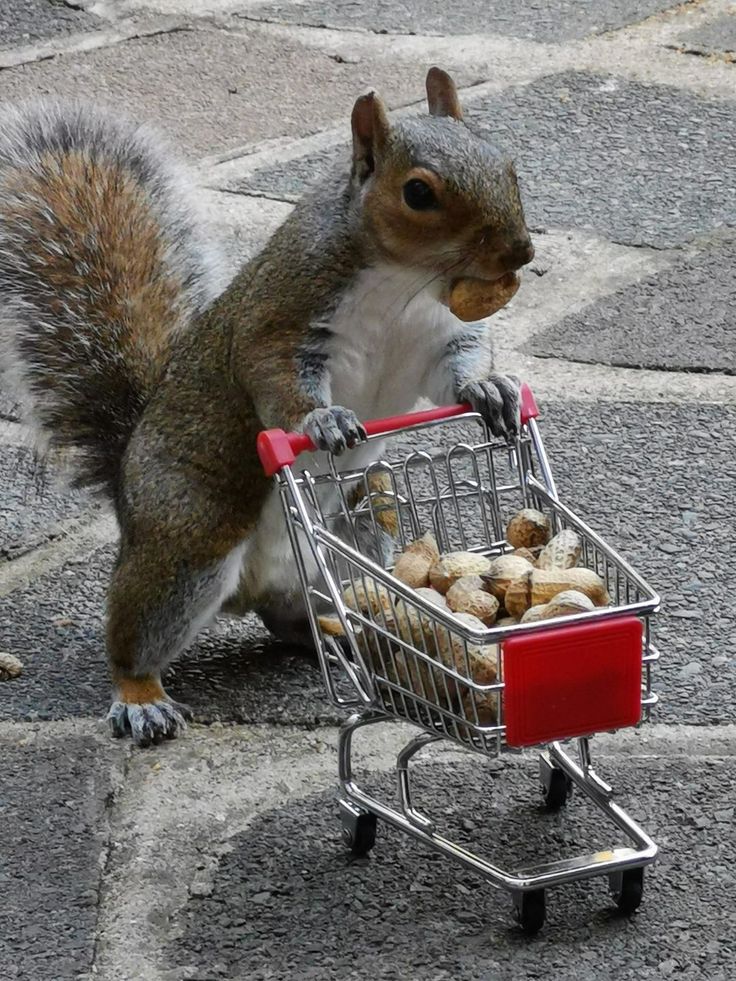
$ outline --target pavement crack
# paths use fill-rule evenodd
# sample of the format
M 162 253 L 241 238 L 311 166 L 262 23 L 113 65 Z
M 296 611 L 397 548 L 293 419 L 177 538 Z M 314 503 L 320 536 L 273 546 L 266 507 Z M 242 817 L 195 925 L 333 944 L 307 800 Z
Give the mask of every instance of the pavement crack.
M 101 916 L 105 898 L 107 878 L 112 864 L 113 848 L 113 813 L 129 775 L 132 757 L 132 745 L 127 745 L 124 749 L 121 766 L 117 780 L 112 781 L 104 800 L 103 816 L 106 824 L 106 842 L 101 854 L 97 895 L 95 907 L 95 919 L 90 966 L 90 972 L 94 975 L 98 973 L 98 960 L 100 951 L 101 933 Z
M 712 62 L 719 62 L 727 64 L 736 64 L 736 53 L 725 51 L 721 52 L 709 51 L 701 49 L 688 47 L 683 45 L 673 44 L 665 44 L 664 47 L 679 54 L 695 56 L 700 57 Z
M 530 352 L 536 359 L 563 361 L 574 364 L 586 364 L 609 368 L 617 368 L 635 371 L 646 371 L 657 372 L 662 374 L 709 375 L 732 377 L 736 375 L 736 369 L 712 369 L 705 366 L 662 366 L 661 364 L 649 363 L 633 364 L 621 361 L 611 361 L 601 362 L 591 359 L 567 357 L 561 359 L 559 355 L 533 351 L 530 344 Z

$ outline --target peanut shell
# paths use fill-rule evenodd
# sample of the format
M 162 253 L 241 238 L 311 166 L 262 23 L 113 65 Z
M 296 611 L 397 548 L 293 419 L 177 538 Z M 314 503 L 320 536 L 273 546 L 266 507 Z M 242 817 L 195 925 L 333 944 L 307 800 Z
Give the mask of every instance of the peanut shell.
M 532 578 L 536 570 L 532 567 L 510 583 L 506 591 L 504 603 L 509 614 L 520 619 L 530 606 L 534 605 L 532 598 Z
M 391 601 L 391 596 L 386 587 L 369 579 L 356 579 L 354 585 L 348 586 L 343 593 L 343 598 L 346 605 L 357 612 L 370 613 L 374 616 L 382 611 L 388 616 L 393 616 L 393 609 Z
M 534 568 L 528 560 L 519 556 L 507 554 L 493 559 L 487 572 L 481 575 L 485 590 L 498 599 L 503 604 L 509 584 Z
M 589 596 L 577 590 L 566 590 L 558 594 L 545 605 L 545 619 L 593 611 L 595 606 Z
M 15 656 L 5 652 L 0 652 L 0 681 L 8 680 L 21 676 L 23 669 L 23 663 Z
M 427 533 L 421 538 L 409 544 L 397 560 L 393 572 L 398 579 L 413 588 L 429 587 L 429 570 L 439 559 L 440 555 L 435 538 L 431 533 Z
M 492 315 L 508 303 L 518 290 L 520 283 L 519 277 L 513 272 L 509 272 L 495 281 L 489 281 L 472 278 L 457 279 L 451 287 L 448 304 L 452 313 L 463 321 L 470 322 L 483 319 Z
M 514 548 L 530 548 L 540 545 L 545 545 L 551 537 L 551 526 L 549 518 L 538 510 L 528 508 L 520 511 L 511 519 L 507 527 L 506 534 L 507 541 Z
M 435 589 L 428 587 L 421 587 L 416 590 L 417 595 L 422 597 L 441 609 L 448 609 L 448 604 L 445 596 L 444 596 Z
M 567 569 L 575 567 L 579 560 L 582 550 L 582 542 L 579 535 L 573 529 L 564 529 L 552 538 L 541 552 L 536 564 L 538 568 L 547 570 L 554 569 Z
M 454 583 L 446 594 L 447 605 L 454 613 L 465 612 L 477 617 L 486 626 L 491 626 L 495 621 L 499 607 L 499 603 L 497 599 L 482 589 L 482 580 L 477 576 L 466 576 Z
M 528 608 L 519 621 L 523 624 L 533 622 L 537 622 L 546 619 L 545 614 L 547 610 L 548 604 L 541 604 Z
M 457 580 L 470 575 L 481 575 L 489 570 L 491 564 L 489 559 L 482 555 L 468 552 L 458 551 L 444 554 L 429 570 L 430 585 L 444 595 Z
M 610 602 L 603 580 L 592 570 L 585 568 L 558 569 L 549 570 L 535 569 L 531 577 L 531 605 L 550 602 L 558 593 L 568 590 L 574 590 L 585 594 L 597 606 L 605 606 Z
M 533 550 L 529 548 L 523 547 L 515 550 L 508 554 L 515 557 L 523 558 L 531 564 L 536 567 L 538 558 L 541 553 L 541 548 L 537 547 Z

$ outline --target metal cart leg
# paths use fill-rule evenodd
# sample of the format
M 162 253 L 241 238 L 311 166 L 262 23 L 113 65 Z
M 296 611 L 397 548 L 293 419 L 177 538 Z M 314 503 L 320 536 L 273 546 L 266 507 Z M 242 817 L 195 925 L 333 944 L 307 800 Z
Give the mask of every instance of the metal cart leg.
M 414 738 L 398 753 L 396 765 L 398 806 L 392 807 L 363 791 L 354 780 L 351 761 L 353 735 L 362 726 L 391 721 L 379 712 L 352 715 L 341 729 L 338 750 L 339 771 L 341 788 L 339 806 L 346 839 L 354 854 L 365 855 L 374 846 L 377 817 L 405 832 L 434 850 L 453 858 L 512 895 L 518 922 L 526 933 L 533 934 L 542 927 L 545 916 L 545 887 L 606 875 L 614 900 L 622 913 L 632 913 L 641 902 L 643 886 L 643 868 L 655 860 L 658 848 L 649 837 L 612 799 L 612 789 L 592 770 L 589 740 L 577 740 L 580 762 L 576 762 L 559 743 L 552 743 L 540 758 L 540 772 L 546 794 L 559 794 L 551 803 L 558 801 L 564 786 L 566 800 L 572 785 L 585 795 L 634 843 L 635 847 L 620 847 L 506 872 L 438 833 L 433 821 L 416 811 L 412 803 L 409 762 L 421 749 L 443 737 L 427 732 Z

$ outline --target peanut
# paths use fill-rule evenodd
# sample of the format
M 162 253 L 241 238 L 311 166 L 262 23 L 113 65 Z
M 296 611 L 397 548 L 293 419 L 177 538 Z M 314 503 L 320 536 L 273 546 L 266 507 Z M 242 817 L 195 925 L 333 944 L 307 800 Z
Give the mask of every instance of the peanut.
M 451 312 L 461 320 L 469 322 L 483 319 L 492 315 L 508 303 L 518 290 L 520 281 L 515 272 L 509 272 L 496 281 L 489 281 L 472 278 L 463 278 L 456 281 L 452 286 L 449 297 L 449 305 Z
M 432 587 L 444 595 L 457 580 L 469 575 L 481 575 L 489 570 L 491 564 L 489 559 L 482 555 L 468 552 L 458 551 L 444 554 L 429 570 L 429 579 Z
M 508 543 L 514 548 L 531 548 L 538 545 L 544 545 L 549 541 L 551 534 L 551 525 L 548 517 L 540 511 L 528 508 L 520 511 L 512 518 L 507 527 L 506 535 Z
M 499 607 L 499 603 L 497 599 L 482 589 L 482 580 L 477 576 L 468 576 L 460 579 L 453 584 L 446 594 L 446 600 L 450 610 L 457 613 L 461 612 L 468 613 L 478 618 L 486 626 L 491 626 L 495 621 Z
M 552 538 L 539 555 L 537 567 L 541 569 L 567 569 L 577 566 L 582 550 L 582 543 L 579 535 L 573 529 L 564 529 Z
M 503 603 L 508 588 L 511 582 L 517 579 L 534 568 L 532 564 L 524 558 L 509 554 L 500 556 L 492 561 L 489 569 L 486 573 L 481 575 L 485 589 Z
M 439 559 L 440 555 L 435 538 L 431 533 L 427 533 L 421 538 L 409 544 L 397 560 L 393 572 L 394 576 L 412 588 L 429 587 L 429 570 Z

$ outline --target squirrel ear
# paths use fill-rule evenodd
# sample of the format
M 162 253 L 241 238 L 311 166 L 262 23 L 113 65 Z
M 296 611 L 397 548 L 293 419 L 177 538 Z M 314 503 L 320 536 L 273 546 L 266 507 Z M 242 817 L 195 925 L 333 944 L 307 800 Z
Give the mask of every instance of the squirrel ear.
M 383 150 L 389 131 L 389 124 L 385 106 L 374 91 L 357 99 L 352 112 L 353 156 L 353 173 L 363 180 L 373 172 L 375 165 L 375 157 Z
M 437 116 L 448 116 L 462 121 L 463 113 L 459 101 L 455 84 L 451 77 L 444 71 L 436 67 L 432 67 L 427 74 L 426 86 L 429 110 L 430 115 Z

